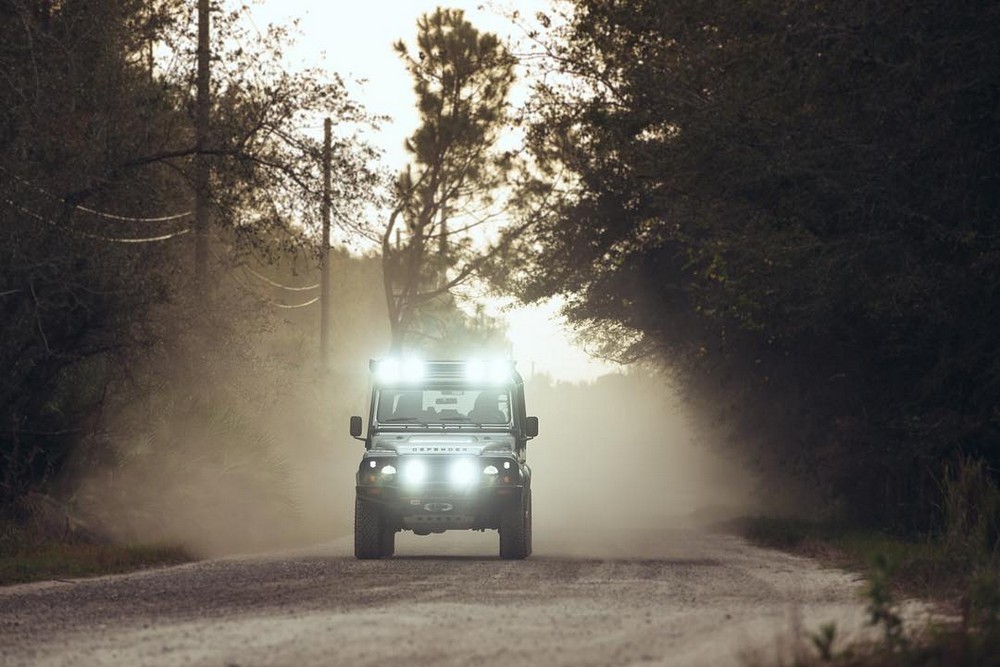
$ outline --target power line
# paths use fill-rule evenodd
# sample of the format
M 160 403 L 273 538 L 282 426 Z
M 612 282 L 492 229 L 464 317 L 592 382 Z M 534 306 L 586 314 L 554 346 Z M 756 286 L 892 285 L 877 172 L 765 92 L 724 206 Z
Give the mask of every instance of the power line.
M 62 231 L 79 237 L 106 242 L 134 244 L 164 241 L 189 233 L 191 229 L 187 228 L 174 232 L 153 237 L 143 237 L 139 238 L 127 237 L 109 237 L 63 226 L 58 223 L 24 207 L 5 197 L 4 202 L 14 209 L 38 221 L 56 228 Z
M 158 223 L 171 222 L 192 216 L 194 212 L 190 210 L 176 214 L 157 217 L 139 217 L 118 215 L 75 204 L 70 204 L 64 199 L 33 182 L 19 175 L 0 165 L 0 170 L 8 174 L 15 179 L 54 200 L 78 210 L 107 219 L 125 222 Z
M 290 291 L 306 291 L 315 289 L 321 285 L 318 283 L 312 285 L 297 287 L 286 285 L 275 281 L 259 273 L 248 266 L 245 265 L 240 268 L 242 268 L 261 280 L 275 287 Z
M 284 309 L 295 309 L 304 308 L 313 305 L 319 301 L 320 297 L 318 296 L 306 302 L 298 304 L 283 304 L 266 298 L 262 296 L 252 288 L 246 285 L 236 277 L 235 271 L 227 270 L 226 275 L 242 290 L 264 304 L 272 307 Z M 219 264 L 223 264 L 223 260 L 214 249 L 209 246 L 209 250 L 212 255 Z M 245 266 L 241 268 L 250 269 Z
M 319 301 L 320 297 L 318 296 L 308 301 L 301 304 L 291 305 L 283 304 L 269 300 L 265 300 L 268 304 L 274 307 L 286 309 L 293 309 L 302 308 L 313 305 Z
M 139 217 L 121 216 L 100 211 L 81 206 L 74 206 L 78 210 L 83 211 L 106 219 L 127 222 L 160 223 L 169 222 L 191 217 L 194 211 L 187 211 L 177 214 L 159 217 Z

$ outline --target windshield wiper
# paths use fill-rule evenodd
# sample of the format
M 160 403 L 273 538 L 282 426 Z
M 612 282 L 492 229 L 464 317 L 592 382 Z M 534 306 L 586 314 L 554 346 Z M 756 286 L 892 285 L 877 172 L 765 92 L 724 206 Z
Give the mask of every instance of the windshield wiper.
M 425 424 L 415 417 L 396 417 L 383 420 L 382 419 L 382 423 L 418 423 Z

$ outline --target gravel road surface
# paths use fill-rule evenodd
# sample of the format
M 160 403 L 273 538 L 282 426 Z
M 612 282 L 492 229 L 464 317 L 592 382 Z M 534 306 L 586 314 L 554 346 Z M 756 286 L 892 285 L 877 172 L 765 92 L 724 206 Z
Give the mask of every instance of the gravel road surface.
M 684 528 L 639 533 L 607 531 L 600 536 L 554 535 L 536 530 L 534 556 L 521 562 L 496 559 L 497 533 L 451 533 L 420 538 L 407 533 L 397 537 L 397 557 L 383 561 L 356 561 L 348 537 L 307 550 L 208 561 L 121 576 L 21 585 L 0 589 L 0 664 L 7 665 L 564 665 L 747 665 L 747 655 L 766 656 L 788 646 L 794 626 L 812 630 L 833 619 L 841 629 L 861 628 L 865 617 L 857 578 L 839 571 L 822 569 L 813 561 L 753 547 L 736 537 Z

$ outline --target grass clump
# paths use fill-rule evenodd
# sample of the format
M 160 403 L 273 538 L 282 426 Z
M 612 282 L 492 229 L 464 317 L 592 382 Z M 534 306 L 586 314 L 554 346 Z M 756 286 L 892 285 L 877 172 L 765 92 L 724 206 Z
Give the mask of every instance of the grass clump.
M 115 545 L 48 536 L 34 527 L 9 520 L 0 520 L 0 585 L 5 585 L 63 578 L 94 576 L 127 572 L 152 567 L 178 564 L 191 561 L 192 557 L 179 547 L 170 545 Z
M 795 519 L 761 517 L 744 520 L 739 529 L 747 538 L 758 544 L 818 558 L 829 564 L 863 572 L 868 582 L 865 593 L 870 624 L 879 630 L 878 640 L 851 644 L 838 650 L 837 627 L 828 623 L 801 641 L 805 648 L 797 651 L 792 666 L 836 665 L 855 667 L 901 666 L 906 667 L 1000 667 L 1000 490 L 990 470 L 982 462 L 965 460 L 946 472 L 941 487 L 941 528 L 934 534 L 913 540 L 839 524 L 812 522 Z M 896 605 L 900 596 L 927 598 L 943 606 L 958 621 L 946 623 L 939 621 L 924 627 L 908 628 Z

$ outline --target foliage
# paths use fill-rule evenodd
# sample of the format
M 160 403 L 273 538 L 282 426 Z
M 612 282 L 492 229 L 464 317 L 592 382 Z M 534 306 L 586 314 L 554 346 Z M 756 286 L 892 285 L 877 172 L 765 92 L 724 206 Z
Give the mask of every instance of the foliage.
M 179 564 L 192 560 L 189 554 L 177 546 L 159 545 L 135 545 L 117 546 L 59 540 L 48 538 L 12 521 L 0 518 L 0 586 L 63 577 L 77 577 L 112 574 L 152 567 Z
M 965 461 L 950 472 L 944 481 L 947 510 L 944 516 L 945 523 L 935 532 L 916 538 L 902 539 L 886 533 L 835 522 L 782 517 L 757 517 L 736 522 L 738 530 L 754 542 L 832 561 L 838 565 L 865 570 L 872 586 L 870 596 L 877 608 L 883 609 L 895 593 L 888 588 L 889 584 L 907 594 L 942 601 L 953 601 L 965 592 L 979 590 L 978 579 L 995 582 L 1000 562 L 1000 551 L 994 537 L 988 537 L 982 527 L 989 526 L 998 491 L 997 484 L 983 475 L 984 469 L 981 461 Z
M 386 184 L 373 166 L 377 151 L 361 137 L 378 123 L 357 101 L 349 97 L 340 75 L 313 68 L 294 70 L 287 67 L 283 55 L 296 38 L 292 26 L 248 26 L 243 6 L 233 10 L 213 12 L 212 69 L 210 93 L 212 104 L 209 134 L 203 153 L 208 156 L 212 175 L 212 209 L 215 226 L 231 232 L 221 239 L 225 251 L 250 252 L 273 261 L 282 253 L 307 251 L 318 257 L 322 199 L 322 135 L 317 129 L 327 117 L 335 123 L 331 143 L 331 205 L 335 219 L 346 234 L 356 233 L 363 226 L 355 212 L 379 200 L 376 192 Z M 186 3 L 177 17 L 177 29 L 163 41 L 174 57 L 164 61 L 163 77 L 185 94 L 185 109 L 189 110 L 195 87 L 194 44 L 197 20 L 195 3 Z M 146 159 L 186 160 L 194 155 L 193 135 L 188 131 L 173 133 L 161 154 Z
M 979 545 L 976 553 L 955 554 L 950 529 L 935 537 L 916 543 L 840 526 L 795 520 L 760 517 L 743 522 L 742 531 L 754 542 L 820 558 L 827 563 L 864 572 L 867 582 L 865 593 L 870 623 L 880 634 L 878 640 L 858 640 L 845 644 L 832 624 L 822 625 L 817 632 L 807 633 L 808 645 L 816 651 L 798 650 L 793 664 L 801 666 L 827 664 L 863 667 L 883 665 L 918 666 L 945 665 L 992 666 L 1000 652 L 1000 568 L 994 552 Z M 921 626 L 905 620 L 897 601 L 902 597 L 921 597 L 960 613 L 959 620 L 938 620 Z
M 454 334 L 456 306 L 452 291 L 475 274 L 517 229 L 503 230 L 500 239 L 489 239 L 498 216 L 510 205 L 506 183 L 516 166 L 513 152 L 501 148 L 502 131 L 509 125 L 507 96 L 514 79 L 514 60 L 494 34 L 480 32 L 465 19 L 463 11 L 439 9 L 418 19 L 417 52 L 413 55 L 401 40 L 394 45 L 413 79 L 421 124 L 405 144 L 412 161 L 395 180 L 396 202 L 381 237 L 385 292 L 395 350 L 410 342 L 421 348 L 440 343 Z
M 835 654 L 833 647 L 836 640 L 836 623 L 831 623 L 822 624 L 817 632 L 810 634 L 810 640 L 816 649 L 819 658 L 821 662 L 829 662 L 833 660 Z
M 199 328 L 218 305 L 193 294 L 190 275 L 191 165 L 196 151 L 192 124 L 194 65 L 194 4 L 168 0 L 69 0 L 59 3 L 6 0 L 0 7 L 0 195 L 0 311 L 4 325 L 0 351 L 0 455 L 3 461 L 0 506 L 53 482 L 74 454 L 99 438 L 107 406 L 121 399 L 142 357 L 173 348 L 186 333 L 200 339 L 199 354 L 211 358 L 210 343 L 232 344 Z M 240 12 L 222 13 L 214 9 L 212 133 L 203 151 L 212 161 L 215 274 L 221 281 L 235 259 L 258 262 L 299 253 L 311 261 L 318 253 L 314 224 L 320 200 L 319 141 L 304 126 L 327 114 L 339 123 L 335 146 L 333 207 L 339 212 L 371 202 L 377 178 L 367 165 L 374 153 L 352 132 L 373 121 L 348 97 L 339 79 L 320 72 L 289 73 L 281 66 L 281 51 L 292 37 L 285 29 L 271 28 L 251 39 Z M 266 321 L 263 299 L 246 302 L 248 321 Z M 235 285 L 216 282 L 215 297 L 231 300 Z
M 882 630 L 884 646 L 891 651 L 906 647 L 907 639 L 903 633 L 903 621 L 896 607 L 891 585 L 894 565 L 880 552 L 876 556 L 868 577 L 868 586 L 866 592 L 868 603 L 869 623 Z
M 928 530 L 941 497 L 936 481 L 957 452 L 984 458 L 993 476 L 999 467 L 1000 315 L 996 291 L 1000 275 L 1000 162 L 997 114 L 1000 78 L 1000 10 L 991 3 L 912 3 L 677 0 L 577 0 L 567 24 L 548 38 L 546 63 L 560 75 L 545 78 L 536 91 L 531 143 L 537 158 L 572 171 L 579 184 L 574 198 L 524 236 L 515 291 L 529 301 L 560 293 L 570 294 L 567 311 L 608 353 L 626 360 L 650 358 L 670 366 L 704 424 L 783 480 L 796 476 L 842 508 L 849 520 L 901 530 Z
M 946 532 L 943 538 L 950 552 L 974 565 L 1000 562 L 1000 489 L 992 477 L 984 461 L 964 460 L 957 467 L 947 467 L 943 485 L 944 512 Z
M 2 119 L 0 126 L 0 299 L 4 332 L 0 355 L 0 448 L 4 461 L 0 503 L 9 502 L 57 471 L 104 392 L 110 367 L 122 362 L 125 349 L 143 345 L 148 339 L 139 319 L 149 305 L 163 298 L 171 249 L 107 241 L 128 235 L 145 237 L 175 231 L 178 226 L 131 223 L 123 234 L 123 222 L 98 213 L 102 211 L 129 217 L 183 210 L 184 202 L 176 196 L 177 176 L 156 169 L 125 173 L 118 167 L 131 156 L 155 149 L 156 136 L 150 129 L 177 121 L 163 88 L 144 76 L 138 64 L 145 39 L 154 39 L 164 28 L 157 20 L 133 32 L 141 20 L 139 3 L 60 3 L 7 2 L 0 8 L 0 22 L 5 38 L 0 51 Z

